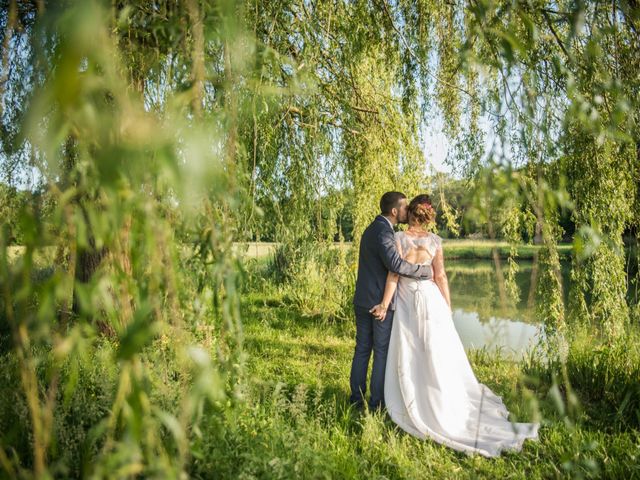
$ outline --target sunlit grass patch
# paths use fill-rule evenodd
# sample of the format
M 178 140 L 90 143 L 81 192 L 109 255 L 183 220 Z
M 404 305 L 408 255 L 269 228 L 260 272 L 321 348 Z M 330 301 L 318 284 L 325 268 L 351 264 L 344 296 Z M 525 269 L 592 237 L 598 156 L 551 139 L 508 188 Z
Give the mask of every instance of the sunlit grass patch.
M 272 478 L 307 475 L 311 478 L 359 478 L 366 477 L 405 478 L 510 478 L 533 479 L 576 477 L 589 478 L 618 478 L 638 474 L 637 453 L 640 448 L 640 435 L 637 429 L 622 428 L 621 424 L 604 425 L 610 420 L 596 412 L 605 408 L 612 415 L 616 408 L 586 402 L 575 412 L 560 411 L 550 392 L 554 384 L 554 375 L 541 362 L 517 361 L 488 350 L 469 350 L 469 359 L 479 380 L 503 397 L 514 421 L 541 421 L 540 442 L 526 442 L 522 452 L 504 454 L 498 458 L 470 457 L 427 440 L 419 440 L 400 430 L 386 416 L 356 413 L 348 407 L 348 381 L 355 331 L 351 322 L 333 323 L 303 317 L 273 288 L 263 293 L 252 292 L 243 307 L 252 314 L 245 317 L 246 348 L 249 360 L 248 367 L 253 387 L 247 403 L 241 406 L 244 429 L 234 431 L 238 441 L 248 449 L 241 463 L 227 472 Z M 586 357 L 592 356 L 587 343 L 578 342 L 574 346 Z M 585 385 L 576 381 L 575 387 L 581 399 Z M 246 443 L 254 434 L 260 441 Z M 576 365 L 568 367 L 574 374 L 579 371 Z M 582 359 L 579 364 L 588 369 L 589 363 Z M 578 363 L 576 352 L 569 362 Z

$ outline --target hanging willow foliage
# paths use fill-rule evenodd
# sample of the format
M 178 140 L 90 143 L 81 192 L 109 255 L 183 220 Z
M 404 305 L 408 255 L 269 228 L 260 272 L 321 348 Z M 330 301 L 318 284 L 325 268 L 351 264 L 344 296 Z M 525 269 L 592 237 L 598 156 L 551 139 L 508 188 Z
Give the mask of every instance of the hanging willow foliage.
M 640 6 L 632 0 L 606 2 L 479 0 L 465 2 L 365 0 L 175 1 L 4 1 L 0 7 L 0 127 L 0 174 L 10 193 L 15 187 L 44 193 L 43 210 L 26 206 L 10 222 L 3 220 L 0 274 L 3 355 L 8 357 L 9 391 L 24 408 L 31 433 L 20 438 L 26 458 L 8 457 L 0 436 L 0 464 L 11 474 L 28 468 L 43 477 L 52 456 L 52 422 L 65 422 L 56 407 L 75 390 L 82 348 L 110 348 L 119 362 L 116 369 L 93 372 L 117 393 L 102 405 L 107 414 L 105 428 L 95 430 L 89 466 L 71 465 L 71 472 L 107 476 L 109 464 L 146 477 L 165 467 L 179 476 L 187 471 L 190 437 L 205 405 L 230 395 L 243 367 L 233 241 L 265 238 L 282 242 L 280 264 L 301 302 L 311 299 L 346 319 L 354 259 L 329 250 L 338 230 L 338 213 L 349 207 L 355 240 L 377 212 L 378 197 L 386 190 L 401 190 L 410 196 L 428 188 L 421 135 L 440 122 L 451 144 L 448 160 L 475 187 L 471 208 L 490 236 L 504 235 L 514 244 L 526 233 L 544 246 L 538 259 L 539 315 L 550 333 L 566 330 L 557 244 L 561 236 L 557 211 L 570 205 L 578 231 L 572 267 L 569 318 L 597 325 L 610 341 L 620 336 L 639 306 L 628 298 L 622 235 L 640 232 Z M 156 376 L 145 348 L 153 342 L 162 357 L 191 359 Z M 150 401 L 161 382 L 175 381 L 185 393 L 180 399 L 165 399 L 166 409 Z M 182 338 L 220 352 L 215 364 L 199 349 L 175 350 L 168 338 Z M 55 269 L 40 272 L 36 259 L 51 248 Z M 8 255 L 7 244 L 20 237 L 23 249 L 17 257 Z M 512 287 L 517 265 L 513 257 L 503 278 Z M 520 292 L 501 288 L 504 301 Z M 60 437 L 75 452 L 81 443 Z M 176 443 L 166 442 L 163 428 L 170 430 Z M 45 375 L 35 367 L 51 364 Z M 85 391 L 102 386 L 96 379 Z

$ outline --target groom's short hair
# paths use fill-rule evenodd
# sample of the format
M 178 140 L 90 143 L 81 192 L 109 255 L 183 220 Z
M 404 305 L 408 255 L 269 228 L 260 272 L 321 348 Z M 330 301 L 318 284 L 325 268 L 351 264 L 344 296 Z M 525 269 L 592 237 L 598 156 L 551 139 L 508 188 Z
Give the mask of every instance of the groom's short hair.
M 402 192 L 391 191 L 383 194 L 380 200 L 380 210 L 383 215 L 387 215 L 391 214 L 392 208 L 399 208 L 399 203 L 401 199 L 406 199 L 406 196 Z

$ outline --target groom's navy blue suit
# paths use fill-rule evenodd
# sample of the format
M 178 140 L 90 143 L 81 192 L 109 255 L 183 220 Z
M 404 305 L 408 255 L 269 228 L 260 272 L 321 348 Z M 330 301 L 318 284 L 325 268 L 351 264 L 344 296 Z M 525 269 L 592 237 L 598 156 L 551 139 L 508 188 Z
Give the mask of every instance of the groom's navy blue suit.
M 372 349 L 374 354 L 370 385 L 370 396 L 369 405 L 373 410 L 384 406 L 384 383 L 387 354 L 392 326 L 394 307 L 392 303 L 383 322 L 379 321 L 368 311 L 382 301 L 387 277 L 389 271 L 408 277 L 419 279 L 428 279 L 432 277 L 431 267 L 412 264 L 402 260 L 396 248 L 393 226 L 385 217 L 379 215 L 364 231 L 360 243 L 358 273 L 354 298 L 354 305 L 357 331 L 355 348 L 350 377 L 351 403 L 363 405 L 366 389 L 367 371 Z

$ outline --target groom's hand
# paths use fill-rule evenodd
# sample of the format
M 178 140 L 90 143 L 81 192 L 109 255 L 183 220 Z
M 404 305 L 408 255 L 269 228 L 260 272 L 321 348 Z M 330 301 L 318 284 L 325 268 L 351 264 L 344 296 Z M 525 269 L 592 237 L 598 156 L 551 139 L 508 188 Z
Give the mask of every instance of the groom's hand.
M 371 309 L 369 311 L 376 319 L 380 321 L 384 321 L 387 311 L 387 307 L 385 307 L 382 303 L 375 306 Z
M 423 280 L 432 280 L 433 278 L 433 270 L 431 265 L 423 265 L 421 268 L 420 275 L 420 279 Z

